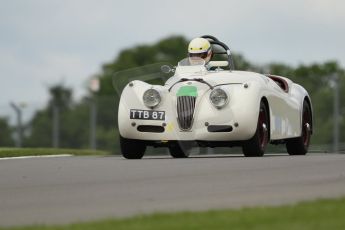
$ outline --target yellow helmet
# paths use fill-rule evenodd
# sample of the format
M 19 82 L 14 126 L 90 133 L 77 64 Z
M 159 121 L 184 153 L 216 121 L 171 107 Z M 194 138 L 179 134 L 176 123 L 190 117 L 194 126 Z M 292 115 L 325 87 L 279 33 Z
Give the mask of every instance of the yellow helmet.
M 189 44 L 188 49 L 189 57 L 198 57 L 204 59 L 206 63 L 211 59 L 211 53 L 212 53 L 211 49 L 211 45 L 209 41 L 207 39 L 203 38 L 194 38 Z

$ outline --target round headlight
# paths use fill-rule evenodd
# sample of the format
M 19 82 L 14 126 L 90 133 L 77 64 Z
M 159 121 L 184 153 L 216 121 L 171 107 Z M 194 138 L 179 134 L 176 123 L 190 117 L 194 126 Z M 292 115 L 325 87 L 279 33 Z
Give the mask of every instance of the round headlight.
M 145 91 L 143 95 L 143 101 L 145 105 L 146 106 L 150 108 L 156 107 L 161 101 L 161 97 L 159 92 L 157 90 L 153 89 L 149 89 Z
M 215 88 L 210 94 L 210 100 L 213 105 L 218 108 L 222 108 L 223 107 L 227 104 L 228 100 L 228 96 L 226 92 L 223 89 L 219 88 Z

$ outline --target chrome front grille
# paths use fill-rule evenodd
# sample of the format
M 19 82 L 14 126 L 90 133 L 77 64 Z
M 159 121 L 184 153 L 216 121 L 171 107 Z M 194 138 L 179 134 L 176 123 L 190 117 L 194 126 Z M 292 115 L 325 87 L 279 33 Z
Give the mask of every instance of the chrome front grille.
M 193 121 L 194 110 L 195 108 L 196 97 L 192 96 L 178 96 L 177 99 L 177 109 L 178 121 L 179 125 L 182 130 L 188 130 L 191 128 Z

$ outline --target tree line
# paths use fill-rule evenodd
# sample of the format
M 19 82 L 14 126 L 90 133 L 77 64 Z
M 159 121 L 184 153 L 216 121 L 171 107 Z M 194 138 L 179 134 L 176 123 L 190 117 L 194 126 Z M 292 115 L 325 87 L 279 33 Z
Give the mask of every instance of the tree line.
M 161 40 L 154 44 L 139 45 L 132 48 L 124 49 L 111 61 L 102 65 L 101 71 L 95 75 L 100 81 L 100 90 L 96 92 L 90 92 L 79 101 L 73 101 L 73 90 L 61 84 L 50 87 L 50 98 L 45 107 L 35 113 L 31 120 L 25 126 L 23 143 L 25 147 L 49 147 L 53 145 L 52 134 L 53 130 L 54 108 L 59 107 L 59 147 L 70 148 L 89 148 L 90 128 L 90 105 L 92 101 L 96 103 L 97 111 L 97 124 L 96 128 L 97 148 L 117 152 L 118 144 L 117 117 L 117 107 L 120 94 L 114 90 L 113 81 L 114 73 L 124 70 L 160 62 L 168 62 L 174 64 L 186 56 L 186 52 L 189 40 L 182 36 L 172 36 Z M 342 93 L 345 89 L 345 70 L 335 61 L 330 61 L 305 65 L 292 66 L 282 63 L 271 63 L 260 66 L 251 63 L 241 55 L 235 53 L 234 59 L 236 70 L 247 70 L 284 76 L 305 87 L 310 94 L 312 100 L 315 119 L 314 128 L 314 134 L 312 138 L 312 144 L 319 145 L 332 143 L 333 118 L 332 114 L 333 108 L 333 86 L 337 83 Z M 16 128 L 10 126 L 6 118 L 0 118 L 0 146 L 14 146 L 13 134 Z M 345 106 L 341 103 L 340 112 L 340 130 L 344 130 L 345 126 L 344 118 Z M 345 142 L 345 133 L 341 131 L 340 142 Z M 335 73 L 339 76 L 339 80 L 335 83 L 332 79 Z M 342 103 L 345 99 L 345 94 L 341 93 L 339 98 Z

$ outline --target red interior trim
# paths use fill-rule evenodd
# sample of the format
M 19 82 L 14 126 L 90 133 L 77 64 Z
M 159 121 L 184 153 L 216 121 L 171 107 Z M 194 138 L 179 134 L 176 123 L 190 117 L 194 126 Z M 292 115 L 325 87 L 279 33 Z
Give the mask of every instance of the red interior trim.
M 289 92 L 289 87 L 287 81 L 280 77 L 275 75 L 265 75 L 268 77 L 272 79 L 281 89 L 287 93 Z

